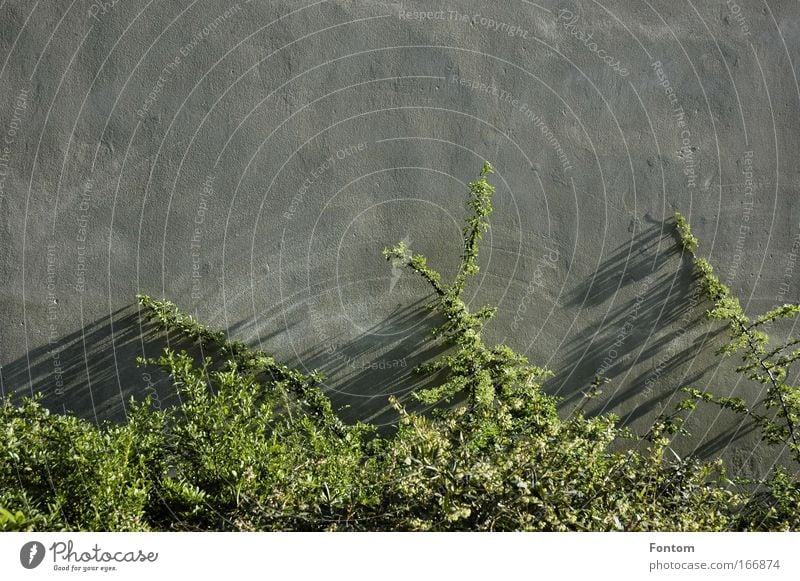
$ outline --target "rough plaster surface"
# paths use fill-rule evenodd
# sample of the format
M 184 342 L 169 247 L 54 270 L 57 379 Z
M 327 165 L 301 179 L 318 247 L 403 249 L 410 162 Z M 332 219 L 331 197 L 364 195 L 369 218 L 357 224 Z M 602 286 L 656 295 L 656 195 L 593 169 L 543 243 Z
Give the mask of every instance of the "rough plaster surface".
M 272 352 L 293 365 L 327 372 L 327 386 L 350 416 L 392 422 L 384 411 L 388 394 L 405 394 L 414 381 L 410 368 L 436 351 L 425 339 L 431 321 L 420 307 L 429 296 L 424 284 L 382 260 L 380 249 L 403 238 L 447 276 L 457 264 L 466 185 L 487 158 L 497 169 L 495 210 L 481 258 L 481 272 L 469 290 L 473 305 L 499 304 L 487 333 L 557 371 L 546 388 L 564 397 L 565 414 L 596 374 L 613 379 L 591 409 L 615 412 L 641 430 L 682 383 L 757 396 L 713 353 L 722 337 L 701 317 L 706 306 L 693 295 L 688 266 L 678 253 L 667 219 L 677 210 L 688 216 L 708 256 L 752 314 L 799 298 L 795 260 L 800 238 L 798 192 L 800 16 L 796 2 L 526 2 L 239 1 L 147 2 L 143 0 L 52 2 L 10 0 L 0 3 L 0 65 L 1 367 L 3 394 L 44 391 L 48 405 L 99 420 L 122 417 L 126 399 L 155 393 L 163 406 L 174 400 L 161 376 L 133 364 L 136 355 L 155 355 L 163 343 L 137 316 L 136 292 L 171 298 L 198 318 Z M 707 408 L 691 417 L 700 454 L 723 454 L 745 473 L 762 470 L 768 454 L 747 426 Z

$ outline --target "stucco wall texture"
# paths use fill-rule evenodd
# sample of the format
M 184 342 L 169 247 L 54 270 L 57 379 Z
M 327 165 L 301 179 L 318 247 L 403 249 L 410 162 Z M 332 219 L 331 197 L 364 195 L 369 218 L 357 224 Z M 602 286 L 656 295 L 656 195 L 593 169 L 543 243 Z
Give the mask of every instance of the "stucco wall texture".
M 44 392 L 46 405 L 98 421 L 123 418 L 128 397 L 154 396 L 160 406 L 176 401 L 162 375 L 134 364 L 137 356 L 154 356 L 169 339 L 157 335 L 141 318 L 134 300 L 138 292 L 172 299 L 186 311 L 299 367 L 327 372 L 326 386 L 347 417 L 392 423 L 386 397 L 406 394 L 417 380 L 410 370 L 438 350 L 426 337 L 433 319 L 422 307 L 431 294 L 421 281 L 385 262 L 380 250 L 402 239 L 451 277 L 458 262 L 467 184 L 487 159 L 495 165 L 495 209 L 481 255 L 481 270 L 469 290 L 471 305 L 498 304 L 499 311 L 486 333 L 556 371 L 546 389 L 561 396 L 567 414 L 596 374 L 612 379 L 589 410 L 615 413 L 640 432 L 657 412 L 676 402 L 676 389 L 685 383 L 754 399 L 759 392 L 732 372 L 732 363 L 714 355 L 725 334 L 702 317 L 708 305 L 698 297 L 688 262 L 679 254 L 669 219 L 676 210 L 687 216 L 702 242 L 700 254 L 709 258 L 751 315 L 799 298 L 800 204 L 798 200 L 800 9 L 795 1 L 542 1 L 471 2 L 287 1 L 3 0 L 0 4 L 0 357 L 2 394 Z M 734 475 L 763 472 L 770 457 L 749 425 L 705 407 L 689 418 L 695 438 L 684 451 L 728 458 Z

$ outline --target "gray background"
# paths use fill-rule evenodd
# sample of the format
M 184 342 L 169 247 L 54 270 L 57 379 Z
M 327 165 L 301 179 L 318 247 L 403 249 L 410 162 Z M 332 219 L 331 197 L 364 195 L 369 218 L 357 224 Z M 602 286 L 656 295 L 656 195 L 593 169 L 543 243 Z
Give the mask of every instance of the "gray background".
M 757 397 L 714 352 L 725 335 L 702 318 L 706 305 L 695 300 L 687 261 L 678 254 L 668 218 L 677 210 L 689 217 L 707 255 L 752 315 L 799 298 L 794 254 L 800 243 L 798 189 L 798 10 L 796 2 L 503 2 L 416 2 L 152 1 L 62 2 L 0 1 L 0 170 L 1 366 L 3 394 L 43 391 L 48 405 L 98 421 L 124 417 L 126 399 L 155 393 L 161 406 L 175 400 L 162 376 L 133 364 L 136 355 L 155 356 L 165 341 L 140 320 L 134 297 L 137 291 L 170 298 L 202 320 L 274 353 L 290 364 L 328 373 L 327 387 L 346 415 L 391 424 L 386 396 L 406 394 L 416 380 L 409 370 L 438 351 L 426 337 L 431 320 L 421 306 L 430 295 L 424 284 L 383 261 L 381 249 L 404 238 L 447 277 L 457 266 L 466 188 L 487 158 L 496 168 L 493 225 L 483 246 L 480 273 L 468 290 L 471 304 L 497 303 L 500 311 L 486 332 L 557 372 L 546 389 L 563 397 L 565 414 L 597 373 L 613 379 L 590 410 L 613 411 L 640 432 L 683 383 Z M 707 407 L 689 419 L 697 439 L 678 450 L 728 458 L 732 474 L 762 472 L 771 458 L 749 426 Z M 420 20 L 414 10 L 440 11 Z

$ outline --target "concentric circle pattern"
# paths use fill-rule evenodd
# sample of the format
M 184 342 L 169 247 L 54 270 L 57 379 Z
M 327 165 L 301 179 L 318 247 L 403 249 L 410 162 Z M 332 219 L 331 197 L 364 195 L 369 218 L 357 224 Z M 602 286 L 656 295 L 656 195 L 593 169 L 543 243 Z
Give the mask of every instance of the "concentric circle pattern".
M 480 253 L 481 270 L 467 291 L 472 307 L 495 303 L 500 309 L 486 333 L 556 372 L 546 388 L 562 397 L 565 414 L 597 375 L 611 379 L 592 411 L 612 412 L 639 428 L 677 400 L 676 388 L 688 384 L 726 395 L 758 396 L 715 352 L 725 337 L 711 321 L 668 221 L 677 210 L 687 217 L 701 241 L 700 254 L 710 259 L 749 313 L 758 314 L 778 304 L 798 301 L 800 101 L 797 74 L 800 31 L 799 5 L 789 0 L 737 1 L 435 2 L 198 0 L 189 2 L 0 0 L 0 266 L 2 273 L 0 352 L 2 394 L 44 392 L 47 406 L 98 421 L 123 418 L 128 398 L 150 395 L 163 407 L 176 401 L 168 381 L 155 370 L 135 366 L 136 356 L 155 356 L 168 340 L 145 324 L 135 303 L 136 292 L 172 299 L 185 311 L 301 369 L 325 371 L 325 387 L 346 417 L 392 423 L 386 398 L 406 395 L 418 379 L 411 370 L 438 351 L 427 335 L 436 317 L 424 309 L 430 291 L 421 280 L 383 260 L 382 249 L 403 240 L 446 277 L 455 274 L 461 251 L 467 184 L 489 159 L 495 168 L 494 213 Z M 704 407 L 688 419 L 701 456 L 726 455 L 735 473 L 752 474 L 770 468 L 758 434 L 738 418 Z

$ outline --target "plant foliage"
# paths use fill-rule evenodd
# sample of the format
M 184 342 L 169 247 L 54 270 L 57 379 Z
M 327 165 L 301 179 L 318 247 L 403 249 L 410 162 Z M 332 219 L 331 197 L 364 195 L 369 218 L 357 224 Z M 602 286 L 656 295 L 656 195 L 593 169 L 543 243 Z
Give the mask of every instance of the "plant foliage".
M 564 419 L 557 412 L 557 400 L 541 389 L 551 371 L 531 364 L 507 345 L 486 345 L 482 331 L 496 310 L 488 305 L 473 311 L 463 298 L 468 282 L 479 270 L 479 248 L 492 211 L 491 165 L 485 164 L 477 180 L 470 183 L 461 261 L 451 283 L 403 243 L 384 250 L 385 258 L 421 277 L 431 286 L 432 298 L 428 306 L 445 321 L 432 333 L 450 349 L 418 370 L 442 381 L 414 393 L 415 399 L 435 407 L 431 413 L 418 413 L 391 399 L 399 418 L 394 433 L 381 434 L 370 424 L 345 425 L 320 387 L 322 374 L 304 374 L 181 313 L 173 302 L 138 296 L 146 317 L 197 349 L 165 349 L 159 358 L 139 361 L 166 371 L 180 396 L 181 405 L 159 410 L 148 399 L 131 405 L 126 423 L 95 425 L 68 415 L 51 414 L 36 396 L 14 405 L 7 398 L 0 406 L 0 530 L 436 530 L 639 530 L 705 530 L 797 529 L 798 480 L 788 470 L 778 470 L 754 492 L 728 480 L 722 463 L 680 457 L 671 450 L 671 438 L 682 429 L 682 415 L 703 399 L 753 418 L 768 441 L 786 445 L 797 460 L 798 388 L 787 383 L 788 368 L 799 356 L 792 341 L 770 348 L 763 327 L 771 321 L 797 314 L 799 308 L 788 304 L 751 322 L 705 260 L 696 256 L 697 242 L 684 218 L 677 216 L 676 228 L 712 306 L 708 316 L 728 322 L 732 339 L 724 353 L 743 352 L 742 374 L 767 387 L 767 394 L 756 406 L 687 387 L 690 396 L 671 415 L 660 417 L 645 437 L 637 440 L 611 415 L 588 417 L 579 411 Z M 586 396 L 599 393 L 599 377 Z

